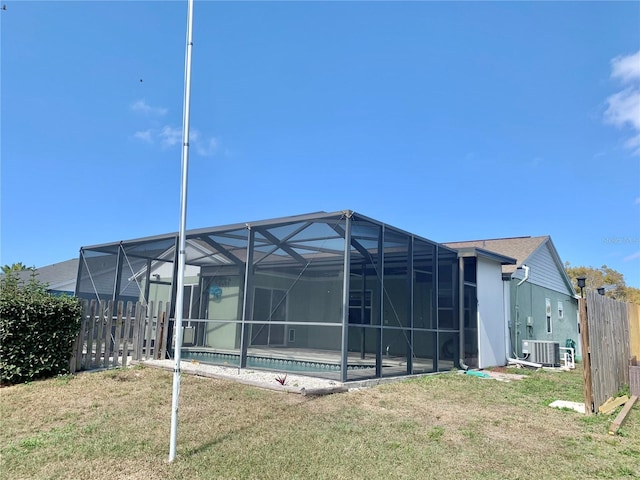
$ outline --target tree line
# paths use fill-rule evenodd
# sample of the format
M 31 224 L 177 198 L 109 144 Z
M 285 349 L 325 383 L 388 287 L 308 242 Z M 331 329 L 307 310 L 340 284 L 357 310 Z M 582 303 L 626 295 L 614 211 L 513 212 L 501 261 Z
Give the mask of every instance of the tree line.
M 596 290 L 600 288 L 604 288 L 604 295 L 615 300 L 640 304 L 640 289 L 627 286 L 623 274 L 605 265 L 599 268 L 595 268 L 590 266 L 571 266 L 569 262 L 565 262 L 564 268 L 572 282 L 575 291 L 580 294 L 580 289 L 577 283 L 577 278 L 581 277 L 585 278 L 585 290 Z

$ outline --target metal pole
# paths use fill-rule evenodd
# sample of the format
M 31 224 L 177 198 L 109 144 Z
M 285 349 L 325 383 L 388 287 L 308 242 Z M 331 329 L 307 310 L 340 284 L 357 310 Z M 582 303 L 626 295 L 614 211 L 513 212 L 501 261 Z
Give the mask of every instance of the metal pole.
M 181 197 L 179 241 L 178 269 L 175 324 L 175 340 L 174 355 L 175 361 L 173 383 L 172 406 L 169 463 L 176 458 L 176 447 L 178 420 L 178 409 L 180 385 L 180 372 L 181 350 L 183 335 L 182 327 L 183 313 L 184 278 L 186 247 L 186 225 L 189 143 L 190 96 L 192 40 L 193 14 L 193 0 L 188 0 L 187 31 L 185 62 L 185 82 L 183 112 L 183 136 L 181 179 Z
M 343 283 L 342 309 L 343 319 L 342 317 L 341 360 L 341 382 L 346 382 L 348 378 L 348 343 L 349 313 L 350 271 L 351 235 L 351 212 L 347 212 L 345 219 L 344 248 Z

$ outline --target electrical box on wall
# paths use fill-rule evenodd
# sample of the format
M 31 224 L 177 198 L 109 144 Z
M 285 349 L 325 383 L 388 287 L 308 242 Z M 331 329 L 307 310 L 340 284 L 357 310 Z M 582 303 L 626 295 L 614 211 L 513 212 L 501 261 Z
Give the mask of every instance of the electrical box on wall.
M 529 326 L 533 326 L 533 317 L 531 316 L 527 316 L 526 321 L 526 325 Z

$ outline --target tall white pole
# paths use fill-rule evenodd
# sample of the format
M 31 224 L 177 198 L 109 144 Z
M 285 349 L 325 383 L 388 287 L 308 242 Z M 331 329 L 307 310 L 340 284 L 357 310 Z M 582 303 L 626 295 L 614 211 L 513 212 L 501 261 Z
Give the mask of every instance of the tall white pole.
M 181 198 L 178 257 L 177 288 L 175 311 L 175 334 L 174 355 L 175 361 L 173 383 L 169 463 L 173 461 L 176 456 L 177 430 L 178 424 L 178 410 L 181 374 L 180 370 L 181 350 L 183 339 L 182 323 L 183 319 L 183 300 L 186 246 L 186 225 L 189 143 L 190 97 L 192 41 L 193 13 L 193 0 L 188 0 L 187 36 L 185 62 L 185 82 L 183 112 L 183 118 L 181 182 Z

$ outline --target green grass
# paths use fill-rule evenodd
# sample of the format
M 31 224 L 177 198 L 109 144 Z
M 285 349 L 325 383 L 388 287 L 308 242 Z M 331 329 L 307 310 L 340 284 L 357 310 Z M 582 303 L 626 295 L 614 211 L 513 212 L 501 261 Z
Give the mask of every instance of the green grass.
M 432 478 L 525 479 L 535 472 L 535 478 L 638 478 L 640 474 L 640 407 L 636 405 L 617 436 L 607 435 L 608 425 L 616 416 L 589 416 L 547 407 L 554 399 L 582 400 L 582 372 L 533 372 L 520 381 L 505 382 L 449 373 L 323 397 L 304 397 L 218 380 L 182 376 L 177 460 L 169 465 L 168 458 L 172 374 L 161 370 L 140 368 L 100 372 L 31 383 L 0 389 L 0 477 L 15 479 L 111 478 L 116 479 L 404 479 Z

